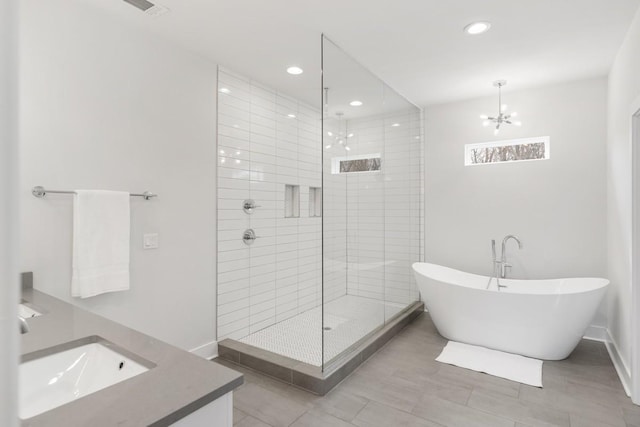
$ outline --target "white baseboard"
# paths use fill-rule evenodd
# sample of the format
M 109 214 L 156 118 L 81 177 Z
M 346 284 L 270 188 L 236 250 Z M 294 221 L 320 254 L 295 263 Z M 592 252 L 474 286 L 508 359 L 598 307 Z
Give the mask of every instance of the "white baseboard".
M 196 348 L 190 350 L 190 352 L 203 358 L 210 360 L 218 356 L 218 344 L 216 340 L 211 342 L 203 345 Z
M 624 362 L 621 356 L 618 346 L 615 341 L 611 336 L 607 329 L 607 339 L 605 342 L 606 347 L 617 373 L 620 379 L 626 394 L 630 397 L 631 395 L 631 380 L 630 371 Z
M 597 341 L 602 342 L 607 342 L 608 332 L 606 327 L 600 326 L 590 325 L 586 331 L 583 337 L 585 339 Z
M 603 342 L 605 345 L 611 360 L 624 388 L 626 394 L 630 397 L 631 383 L 630 371 L 622 358 L 616 342 L 612 337 L 608 329 L 604 327 L 591 325 L 586 331 L 584 337 L 586 339 Z

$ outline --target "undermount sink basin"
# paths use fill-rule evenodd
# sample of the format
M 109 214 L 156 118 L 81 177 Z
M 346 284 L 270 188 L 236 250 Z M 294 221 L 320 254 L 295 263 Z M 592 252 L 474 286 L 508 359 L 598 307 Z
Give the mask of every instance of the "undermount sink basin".
M 18 305 L 20 306 L 19 307 L 18 312 L 19 316 L 25 319 L 34 317 L 41 316 L 43 313 L 32 306 L 24 302 L 23 302 Z
M 19 375 L 20 390 L 19 403 L 20 418 L 26 419 L 65 404 L 141 374 L 152 368 L 154 364 L 132 354 L 97 336 L 92 336 L 60 346 L 36 352 L 25 356 L 20 366 Z

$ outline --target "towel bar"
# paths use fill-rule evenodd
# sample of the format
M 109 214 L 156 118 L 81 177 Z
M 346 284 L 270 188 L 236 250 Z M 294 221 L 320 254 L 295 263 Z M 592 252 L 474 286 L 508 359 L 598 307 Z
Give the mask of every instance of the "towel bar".
M 48 193 L 71 194 L 76 194 L 76 191 L 66 190 L 46 190 L 41 186 L 37 186 L 32 188 L 32 193 L 35 197 L 42 198 Z M 130 196 L 143 197 L 146 201 L 154 197 L 157 197 L 157 194 L 152 193 L 148 191 L 141 193 L 130 193 Z

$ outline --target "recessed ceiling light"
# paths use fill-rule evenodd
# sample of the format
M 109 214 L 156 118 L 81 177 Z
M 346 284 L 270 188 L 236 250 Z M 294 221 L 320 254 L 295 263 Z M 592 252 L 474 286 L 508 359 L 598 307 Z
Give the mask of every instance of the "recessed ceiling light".
M 490 29 L 492 25 L 488 22 L 473 22 L 464 27 L 464 30 L 467 34 L 472 35 L 478 35 L 484 33 Z
M 350 102 L 350 105 L 354 107 L 358 107 L 363 105 L 363 102 L 362 102 L 358 100 L 355 100 Z
M 290 118 L 296 118 L 296 115 L 294 114 L 287 114 L 287 117 Z
M 229 94 L 231 92 L 230 89 L 226 88 L 227 87 L 223 87 L 219 89 L 219 92 L 226 94 Z
M 390 126 L 394 127 L 398 127 L 401 125 L 398 123 L 394 123 Z
M 294 75 L 298 75 L 303 73 L 303 69 L 297 66 L 291 66 L 287 68 L 287 72 L 290 74 Z

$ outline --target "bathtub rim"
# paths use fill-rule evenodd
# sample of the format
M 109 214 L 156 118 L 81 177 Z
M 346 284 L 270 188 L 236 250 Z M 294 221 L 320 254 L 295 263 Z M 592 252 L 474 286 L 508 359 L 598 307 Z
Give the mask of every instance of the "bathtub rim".
M 412 264 L 412 268 L 415 273 L 435 281 L 471 290 L 498 293 L 505 295 L 528 295 L 532 296 L 571 295 L 593 292 L 601 290 L 605 290 L 610 283 L 608 279 L 600 277 L 573 277 L 546 279 L 499 279 L 507 285 L 522 286 L 535 286 L 533 282 L 543 282 L 550 286 L 553 282 L 570 281 L 574 282 L 583 281 L 589 281 L 590 286 L 581 288 L 571 289 L 564 289 L 560 292 L 527 292 L 527 290 L 519 290 L 515 292 L 508 290 L 500 291 L 494 288 L 488 289 L 481 287 L 467 285 L 456 282 L 450 278 L 436 277 L 419 270 L 421 266 L 429 266 L 444 270 L 444 272 L 449 271 L 468 276 L 474 281 L 487 283 L 489 276 L 485 276 L 456 269 L 433 263 L 425 262 L 416 262 Z

